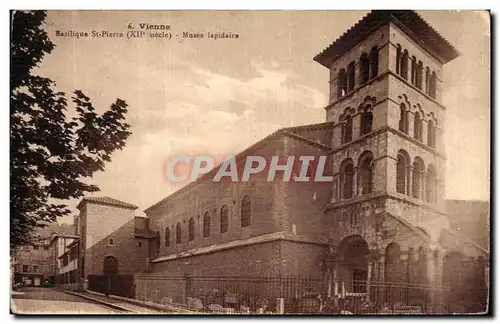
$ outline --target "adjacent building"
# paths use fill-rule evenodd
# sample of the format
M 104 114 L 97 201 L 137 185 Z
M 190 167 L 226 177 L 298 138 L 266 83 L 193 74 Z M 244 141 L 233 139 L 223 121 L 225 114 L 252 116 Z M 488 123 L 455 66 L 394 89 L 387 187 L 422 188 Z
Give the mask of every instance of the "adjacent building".
M 48 238 L 41 238 L 38 242 L 30 246 L 24 246 L 20 248 L 13 258 L 14 278 L 14 283 L 17 284 L 40 286 L 51 280 L 52 274 L 50 264 L 50 246 Z
M 490 204 L 488 201 L 470 200 L 447 200 L 446 203 L 450 224 L 450 228 L 463 237 L 466 237 L 470 239 L 486 250 L 490 250 Z
M 83 281 L 93 275 L 126 274 L 134 274 L 148 269 L 149 247 L 149 227 L 146 219 L 135 216 L 134 212 L 139 207 L 116 199 L 105 197 L 87 197 L 82 199 L 78 205 L 79 214 L 74 219 L 75 234 L 79 237 L 78 272 L 79 280 Z
M 65 283 L 67 275 L 63 269 L 62 257 L 65 253 L 68 245 L 78 240 L 78 236 L 70 234 L 62 233 L 63 234 L 56 233 L 52 233 L 50 240 L 49 251 L 50 255 L 49 259 L 50 271 L 50 282 L 56 285 L 59 285 Z

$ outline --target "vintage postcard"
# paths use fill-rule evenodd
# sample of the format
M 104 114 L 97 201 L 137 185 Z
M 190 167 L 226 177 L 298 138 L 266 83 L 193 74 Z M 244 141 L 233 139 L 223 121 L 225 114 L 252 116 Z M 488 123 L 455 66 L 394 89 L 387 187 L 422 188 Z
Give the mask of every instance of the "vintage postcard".
M 387 10 L 357 11 L 105 11 L 80 10 L 42 11 L 12 10 L 10 58 L 10 190 L 11 311 L 15 314 L 88 314 L 285 315 L 290 314 L 341 315 L 438 314 L 443 315 L 490 314 L 490 11 L 439 11 Z

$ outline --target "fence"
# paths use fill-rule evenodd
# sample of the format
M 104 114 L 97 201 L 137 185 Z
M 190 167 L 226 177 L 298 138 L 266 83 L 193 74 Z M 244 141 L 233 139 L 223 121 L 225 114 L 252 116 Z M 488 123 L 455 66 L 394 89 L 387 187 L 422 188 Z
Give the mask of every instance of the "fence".
M 207 311 L 231 313 L 264 313 L 275 312 L 279 307 L 284 312 L 291 313 L 298 312 L 302 313 L 309 312 L 316 312 L 320 304 L 320 300 L 316 296 L 324 294 L 323 290 L 325 286 L 322 279 L 291 277 L 176 277 L 153 275 L 141 276 L 135 275 L 136 289 L 136 299 L 164 304 L 169 303 L 184 304 L 191 308 Z M 278 298 L 283 298 L 282 305 L 278 304 Z
M 135 298 L 135 290 L 134 279 L 133 275 L 111 275 L 107 276 L 101 275 L 88 275 L 88 289 L 97 292 L 103 293 L 103 294 L 120 296 L 130 298 Z
M 469 311 L 480 312 L 486 310 L 486 290 L 469 291 L 471 296 L 481 296 L 473 300 L 462 299 L 461 303 L 457 303 L 456 289 L 407 283 L 354 281 L 350 282 L 339 281 L 330 283 L 332 286 L 328 290 L 328 284 L 324 279 L 296 277 L 179 277 L 160 275 L 135 275 L 136 299 L 163 304 L 182 304 L 190 308 L 209 312 L 230 313 L 314 313 L 369 314 L 422 314 L 435 312 L 446 313 L 469 312 Z
M 161 304 L 180 304 L 190 309 L 217 313 L 317 313 L 340 314 L 423 314 L 435 312 L 444 313 L 471 313 L 484 312 L 487 306 L 488 289 L 468 289 L 465 296 L 461 287 L 440 287 L 399 282 L 345 281 L 330 282 L 331 286 L 323 279 L 300 277 L 200 277 L 141 274 L 139 275 L 89 276 L 89 290 Z

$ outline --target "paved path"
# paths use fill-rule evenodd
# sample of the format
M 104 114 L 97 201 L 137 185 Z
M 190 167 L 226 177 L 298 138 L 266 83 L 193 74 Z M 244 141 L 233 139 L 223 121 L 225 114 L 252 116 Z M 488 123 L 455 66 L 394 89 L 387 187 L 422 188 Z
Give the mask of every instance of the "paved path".
M 170 313 L 172 312 L 162 311 L 158 310 L 147 307 L 141 306 L 128 302 L 112 298 L 107 297 L 99 294 L 84 292 L 78 292 L 77 294 L 84 296 L 90 297 L 92 299 L 103 301 L 104 303 L 108 303 L 128 310 L 130 311 L 123 311 L 127 313 L 138 314 L 163 314 Z
M 57 289 L 51 288 L 41 288 L 27 287 L 12 293 L 11 306 L 12 312 L 18 314 L 120 314 L 121 312 L 101 305 L 73 295 L 67 294 Z

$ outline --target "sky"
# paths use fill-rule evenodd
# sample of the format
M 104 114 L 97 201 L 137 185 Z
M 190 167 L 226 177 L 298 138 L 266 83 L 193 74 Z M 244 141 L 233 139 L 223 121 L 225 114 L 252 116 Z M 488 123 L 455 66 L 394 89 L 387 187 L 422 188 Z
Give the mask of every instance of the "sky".
M 57 90 L 70 94 L 77 88 L 89 96 L 98 112 L 104 112 L 118 97 L 129 104 L 128 120 L 132 133 L 124 149 L 114 153 L 104 172 L 96 173 L 90 182 L 99 186 L 101 191 L 93 195 L 108 196 L 139 205 L 138 216 L 145 209 L 177 190 L 179 186 L 168 182 L 164 175 L 164 163 L 174 154 L 205 154 L 217 157 L 235 154 L 280 128 L 326 121 L 324 108 L 328 101 L 328 70 L 312 59 L 365 15 L 367 11 L 265 11 L 215 12 L 191 11 L 49 11 L 45 28 L 56 48 L 45 58 L 36 73 L 55 80 Z M 443 103 L 447 108 L 445 127 L 446 169 L 446 199 L 489 199 L 490 149 L 490 39 L 488 12 L 457 11 L 417 11 L 423 18 L 460 51 L 461 56 L 443 67 L 444 88 Z M 56 31 L 93 32 L 91 31 L 126 32 L 129 24 L 139 29 L 138 23 L 170 25 L 173 37 L 169 39 L 80 38 L 56 36 Z M 182 39 L 182 32 L 238 33 L 238 39 Z M 67 201 L 76 214 L 76 201 Z M 73 218 L 67 217 L 59 221 L 71 222 Z

